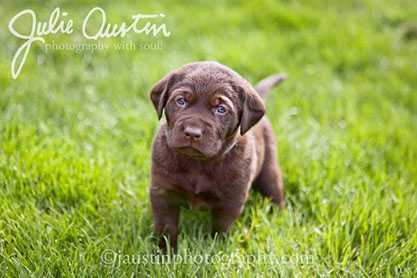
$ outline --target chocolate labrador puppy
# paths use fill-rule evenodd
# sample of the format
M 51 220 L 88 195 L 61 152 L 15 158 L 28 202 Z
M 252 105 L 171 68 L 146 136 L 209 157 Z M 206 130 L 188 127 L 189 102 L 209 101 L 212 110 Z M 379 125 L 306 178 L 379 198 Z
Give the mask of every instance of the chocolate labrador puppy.
M 151 89 L 150 96 L 160 119 L 165 110 L 166 121 L 162 123 L 153 143 L 150 195 L 152 206 L 155 230 L 160 239 L 159 246 L 166 251 L 166 242 L 162 236 L 166 236 L 169 240 L 172 248 L 176 251 L 180 206 L 187 205 L 192 208 L 204 208 L 211 209 L 213 217 L 213 232 L 226 232 L 242 211 L 252 184 L 264 195 L 268 197 L 280 207 L 284 208 L 283 182 L 277 160 L 276 145 L 271 126 L 265 116 L 265 107 L 262 98 L 270 89 L 284 79 L 283 75 L 273 75 L 261 81 L 255 88 L 247 81 L 231 69 L 216 62 L 195 62 L 170 72 Z

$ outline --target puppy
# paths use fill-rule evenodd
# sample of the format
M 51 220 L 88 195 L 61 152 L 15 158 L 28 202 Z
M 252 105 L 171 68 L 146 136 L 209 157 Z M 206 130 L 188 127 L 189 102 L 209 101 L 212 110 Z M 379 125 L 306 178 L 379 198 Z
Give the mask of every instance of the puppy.
M 274 75 L 261 81 L 255 88 L 247 81 L 231 69 L 216 62 L 195 62 L 170 72 L 151 89 L 150 97 L 160 119 L 164 111 L 166 121 L 162 123 L 153 143 L 150 195 L 155 231 L 159 238 L 159 245 L 165 252 L 167 247 L 163 236 L 167 237 L 172 248 L 176 251 L 180 207 L 186 205 L 194 209 L 206 208 L 211 210 L 213 218 L 213 233 L 226 232 L 242 211 L 252 185 L 280 207 L 284 208 L 284 198 L 282 177 L 277 160 L 276 145 L 270 123 L 264 116 L 265 108 L 262 98 L 270 89 L 285 78 L 279 75 Z

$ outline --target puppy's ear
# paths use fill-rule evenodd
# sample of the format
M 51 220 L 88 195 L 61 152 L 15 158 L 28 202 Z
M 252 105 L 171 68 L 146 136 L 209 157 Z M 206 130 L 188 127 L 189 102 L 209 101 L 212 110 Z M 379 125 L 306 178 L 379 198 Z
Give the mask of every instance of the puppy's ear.
M 172 86 L 177 82 L 179 78 L 179 74 L 175 71 L 172 71 L 169 73 L 157 83 L 154 85 L 150 92 L 150 97 L 152 101 L 156 111 L 159 119 L 162 117 L 163 110 L 166 105 L 167 101 L 169 97 L 169 92 Z
M 239 86 L 240 96 L 242 104 L 241 116 L 240 123 L 240 132 L 242 136 L 263 117 L 265 113 L 265 106 L 263 101 L 259 94 L 255 90 L 249 83 L 243 86 Z

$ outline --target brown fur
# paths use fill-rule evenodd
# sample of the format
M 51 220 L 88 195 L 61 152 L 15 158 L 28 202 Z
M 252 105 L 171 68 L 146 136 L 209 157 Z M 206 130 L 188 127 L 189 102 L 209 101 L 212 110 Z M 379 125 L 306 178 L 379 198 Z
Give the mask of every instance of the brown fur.
M 277 150 L 272 128 L 265 116 L 265 107 L 260 96 L 265 94 L 284 78 L 279 75 L 274 75 L 260 82 L 256 90 L 244 79 L 226 66 L 213 62 L 196 62 L 182 67 L 171 72 L 155 85 L 151 91 L 150 96 L 160 119 L 164 110 L 167 122 L 162 123 L 153 143 L 150 195 L 156 235 L 167 236 L 175 251 L 177 244 L 178 225 L 180 206 L 187 205 L 192 208 L 206 208 L 212 210 L 213 220 L 213 232 L 226 232 L 242 211 L 252 184 L 264 195 L 271 198 L 279 207 L 284 208 L 283 182 L 277 160 Z M 160 247 L 166 250 L 165 240 L 160 238 Z M 219 105 L 223 105 L 227 112 L 223 113 Z

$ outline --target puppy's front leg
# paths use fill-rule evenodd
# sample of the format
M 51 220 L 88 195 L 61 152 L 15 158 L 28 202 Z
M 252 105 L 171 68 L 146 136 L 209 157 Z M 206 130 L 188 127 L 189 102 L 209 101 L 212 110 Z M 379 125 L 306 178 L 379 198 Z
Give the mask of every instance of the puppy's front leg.
M 150 193 L 152 207 L 153 213 L 153 217 L 155 232 L 159 240 L 159 246 L 164 253 L 166 253 L 168 248 L 164 236 L 167 238 L 173 251 L 176 252 L 177 248 L 177 238 L 178 230 L 179 212 L 180 210 L 179 205 L 174 202 L 168 193 L 164 190 L 156 186 L 151 186 Z
M 238 217 L 242 211 L 243 209 L 243 205 L 237 205 L 235 206 L 228 206 L 220 207 L 213 209 L 212 213 L 213 221 L 213 234 L 218 233 L 226 233 L 229 229 L 233 223 Z

